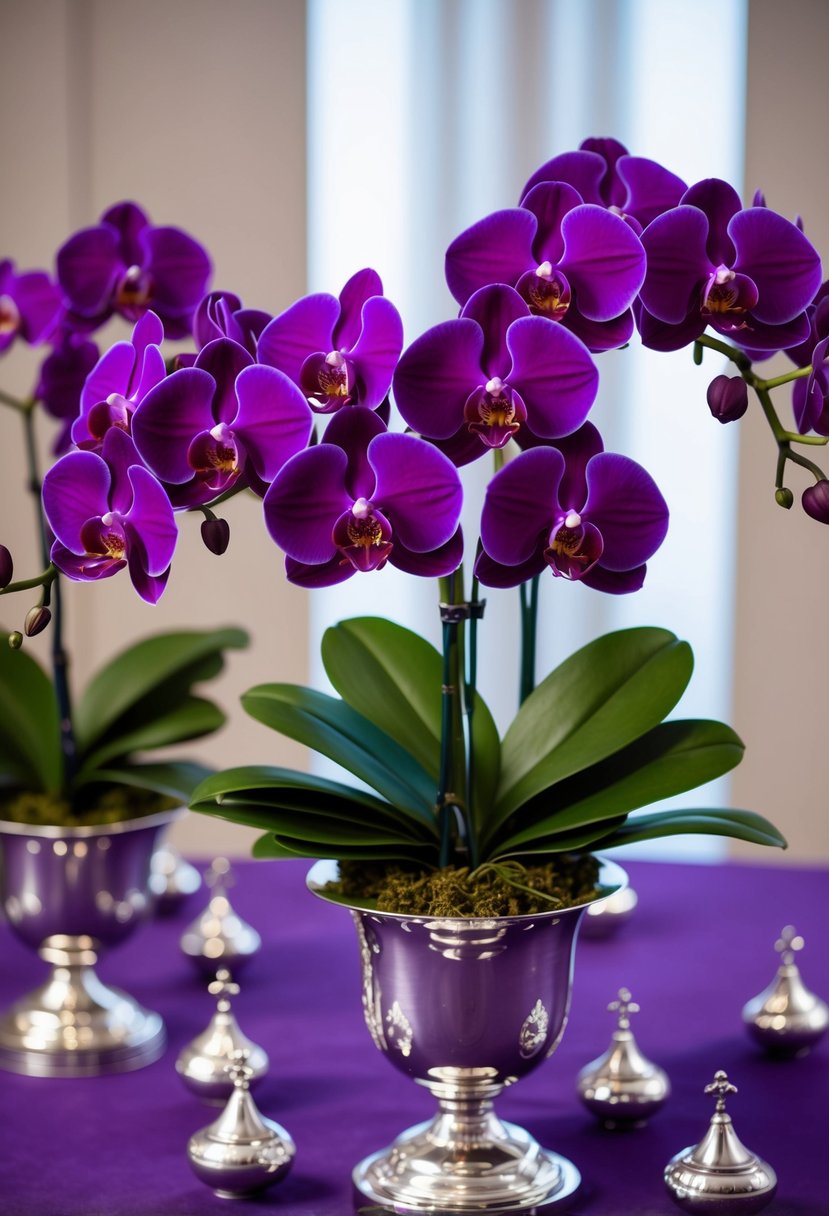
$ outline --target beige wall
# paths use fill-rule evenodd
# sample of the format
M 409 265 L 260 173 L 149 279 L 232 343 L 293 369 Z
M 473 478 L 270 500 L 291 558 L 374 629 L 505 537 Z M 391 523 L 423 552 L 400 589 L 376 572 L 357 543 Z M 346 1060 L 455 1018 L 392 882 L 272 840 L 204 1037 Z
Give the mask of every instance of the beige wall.
M 829 672 L 825 627 L 829 605 L 829 529 L 805 516 L 799 505 L 800 494 L 812 478 L 794 471 L 787 480 L 797 500 L 789 513 L 774 504 L 775 450 L 765 423 L 758 417 L 742 422 L 739 540 L 737 563 L 735 686 L 733 722 L 747 743 L 746 758 L 733 779 L 733 804 L 763 811 L 779 825 L 791 844 L 784 861 L 815 861 L 829 859 L 829 807 L 826 790 L 827 756 L 826 689 Z M 829 106 L 829 77 L 825 68 L 829 42 L 829 7 L 824 0 L 799 0 L 785 5 L 773 0 L 750 0 L 746 188 L 749 197 L 758 186 L 765 191 L 769 205 L 791 218 L 802 214 L 806 231 L 824 256 L 824 277 L 829 277 L 829 163 L 825 151 L 825 121 Z M 792 425 L 784 390 L 776 395 L 786 425 Z M 815 458 L 829 474 L 829 452 L 825 448 Z M 753 860 L 767 860 L 749 847 L 735 850 Z M 772 365 L 782 372 L 792 366 L 782 359 Z
M 0 0 L 0 162 L 4 167 L 0 254 L 13 255 L 21 267 L 48 265 L 58 244 L 74 229 L 94 222 L 107 205 L 126 197 L 140 201 L 156 222 L 184 226 L 207 245 L 215 259 L 215 286 L 235 290 L 247 304 L 277 312 L 305 291 L 305 6 L 303 0 L 141 0 Z M 68 634 L 78 680 L 109 654 L 142 634 L 189 625 L 245 624 L 255 642 L 250 652 L 231 655 L 228 673 L 214 687 L 233 720 L 214 743 L 193 749 L 219 766 L 251 762 L 303 763 L 301 751 L 245 718 L 238 705 L 239 692 L 264 679 L 303 680 L 307 673 L 307 604 L 305 594 L 285 584 L 280 555 L 264 535 L 260 508 L 253 500 L 234 500 L 227 510 L 233 533 L 229 553 L 218 560 L 199 543 L 197 518 L 184 520 L 170 584 L 158 607 L 140 602 L 124 575 L 97 586 L 72 585 L 68 595 Z M 28 512 L 20 507 L 22 449 L 15 415 L 0 409 L 0 539 L 14 550 L 17 578 L 39 569 Z M 192 815 L 177 830 L 178 841 L 192 853 L 246 852 L 248 832 Z M 26 393 L 35 361 L 15 355 L 2 361 L 0 385 Z M 25 608 L 22 596 L 3 602 L 3 626 L 13 629 Z M 129 330 L 116 324 L 109 334 L 123 338 Z

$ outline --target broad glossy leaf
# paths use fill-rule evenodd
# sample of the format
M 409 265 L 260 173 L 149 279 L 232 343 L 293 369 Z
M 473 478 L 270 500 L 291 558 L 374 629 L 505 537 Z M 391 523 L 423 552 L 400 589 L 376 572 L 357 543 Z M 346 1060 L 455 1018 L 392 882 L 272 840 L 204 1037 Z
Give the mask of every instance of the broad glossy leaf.
M 590 849 L 599 842 L 604 846 L 606 836 L 612 830 L 619 829 L 625 824 L 626 816 L 620 816 L 609 822 L 605 821 L 566 832 L 554 833 L 548 837 L 540 836 L 529 844 L 514 848 L 496 846 L 487 856 L 486 861 L 509 857 L 542 857 L 548 854 L 579 851 Z
M 633 811 L 661 799 L 673 796 L 717 778 L 737 765 L 743 754 L 743 744 L 734 731 L 723 723 L 705 720 L 677 720 L 661 724 L 641 738 L 607 759 L 554 786 L 518 809 L 509 821 L 510 835 L 497 847 L 512 849 L 559 831 L 564 831 Z
M 414 845 L 385 845 L 378 847 L 342 844 L 329 846 L 294 840 L 268 834 L 255 840 L 251 854 L 256 858 L 331 858 L 335 860 L 397 861 L 428 865 L 429 855 L 425 850 Z
M 143 708 L 136 716 L 141 720 L 127 725 L 129 731 L 187 695 L 193 684 L 216 675 L 222 666 L 222 652 L 227 649 L 244 647 L 249 639 L 244 631 L 233 627 L 209 631 L 184 631 L 156 635 L 142 640 L 124 650 L 97 672 L 87 686 L 76 707 L 75 724 L 80 750 L 87 752 L 114 728 L 120 719 Z
M 622 826 L 602 841 L 600 847 L 606 848 L 668 836 L 688 833 L 722 835 L 766 846 L 787 848 L 786 840 L 768 820 L 756 813 L 747 811 L 702 808 L 651 813 L 631 818 Z
M 217 730 L 225 720 L 223 712 L 211 702 L 199 697 L 191 697 L 163 713 L 160 706 L 157 715 L 150 721 L 138 727 L 128 735 L 111 737 L 86 758 L 81 771 L 85 773 L 110 763 L 114 759 L 201 737 Z
M 440 754 L 442 659 L 440 653 L 424 639 L 411 631 L 383 618 L 362 617 L 343 621 L 326 630 L 322 640 L 321 653 L 326 672 L 333 686 L 346 702 L 397 741 L 437 780 Z
M 602 636 L 574 654 L 544 680 L 524 702 L 503 741 L 501 782 L 494 822 L 500 823 L 515 809 L 550 786 L 608 757 L 657 725 L 676 704 L 687 685 L 694 664 L 690 647 L 666 630 L 639 627 Z
M 472 745 L 472 763 L 470 772 L 472 823 L 479 838 L 485 834 L 492 819 L 501 768 L 501 743 L 498 729 L 488 706 L 480 695 L 476 695 L 470 726 Z
M 436 790 L 433 778 L 395 740 L 341 700 L 302 686 L 279 684 L 257 686 L 242 696 L 242 705 L 251 716 L 283 734 L 327 756 L 382 795 L 388 802 L 426 821 L 433 821 Z
M 205 766 L 191 761 L 170 761 L 158 764 L 124 764 L 88 771 L 84 776 L 77 779 L 75 784 L 80 787 L 89 784 L 117 784 L 145 789 L 180 800 L 183 805 L 187 804 L 193 791 L 212 771 Z
M 254 766 L 215 774 L 194 791 L 191 805 L 194 809 L 275 831 L 290 818 L 293 822 L 299 816 L 310 821 L 324 819 L 362 827 L 379 835 L 411 839 L 437 840 L 437 826 L 433 819 L 425 824 L 365 791 L 323 778 L 291 770 Z
M 0 755 L 7 757 L 7 772 L 15 771 L 21 775 L 26 785 L 35 790 L 58 791 L 62 784 L 62 758 L 60 746 L 58 709 L 52 682 L 40 664 L 23 650 L 13 650 L 5 645 L 0 645 L 0 735 L 3 741 L 0 747 Z

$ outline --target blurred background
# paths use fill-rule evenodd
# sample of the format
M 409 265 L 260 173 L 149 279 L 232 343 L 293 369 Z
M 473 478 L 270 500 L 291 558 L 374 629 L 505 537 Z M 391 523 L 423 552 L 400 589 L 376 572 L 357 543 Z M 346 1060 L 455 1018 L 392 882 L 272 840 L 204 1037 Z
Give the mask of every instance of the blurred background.
M 215 262 L 214 288 L 234 291 L 249 306 L 277 313 L 309 290 L 339 291 L 352 272 L 372 264 L 402 314 L 407 340 L 456 312 L 441 274 L 444 250 L 454 235 L 490 210 L 515 205 L 522 185 L 538 164 L 592 136 L 614 136 L 633 153 L 657 159 L 690 183 L 710 175 L 730 179 L 747 201 L 761 187 L 771 208 L 802 221 L 815 246 L 829 258 L 829 167 L 823 153 L 829 6 L 818 0 L 555 0 L 177 0 L 0 0 L 0 160 L 4 173 L 0 251 L 23 268 L 49 267 L 62 240 L 121 198 L 139 201 L 155 223 L 184 227 L 209 248 Z M 800 511 L 798 483 L 791 513 L 774 505 L 775 450 L 759 416 L 725 428 L 709 417 L 704 389 L 721 368 L 713 358 L 694 368 L 689 350 L 666 356 L 632 349 L 600 356 L 602 387 L 597 417 L 608 447 L 638 458 L 652 472 L 670 504 L 673 526 L 640 594 L 619 600 L 549 579 L 544 588 L 540 673 L 601 630 L 641 623 L 664 625 L 692 641 L 698 666 L 682 712 L 730 720 L 747 744 L 746 758 L 730 780 L 685 801 L 752 808 L 774 820 L 791 842 L 784 855 L 715 840 L 684 838 L 659 847 L 675 856 L 712 861 L 736 852 L 750 861 L 816 863 L 829 859 L 829 821 L 825 804 L 824 625 L 829 594 L 829 531 Z M 200 544 L 197 518 L 185 520 L 168 590 L 153 609 L 139 600 L 125 578 L 69 588 L 67 633 L 76 683 L 127 642 L 161 629 L 239 623 L 252 633 L 251 649 L 233 654 L 215 692 L 230 716 L 223 733 L 189 752 L 216 767 L 255 762 L 307 766 L 304 751 L 243 717 L 238 694 L 262 680 L 319 681 L 318 641 L 327 622 L 361 612 L 381 612 L 436 637 L 435 589 L 384 573 L 311 596 L 285 583 L 281 556 L 266 536 L 258 501 L 240 497 L 230 502 L 231 549 L 219 560 Z M 14 552 L 17 578 L 39 569 L 33 526 L 21 509 L 22 438 L 13 412 L 0 413 L 0 539 Z M 514 604 L 492 596 L 483 631 L 482 688 L 503 725 L 515 708 Z M 191 815 L 176 828 L 176 842 L 192 856 L 246 854 L 252 833 Z M 17 348 L 0 366 L 0 387 L 23 395 L 30 391 L 39 354 Z M 17 628 L 17 598 L 4 606 L 3 628 Z M 99 341 L 125 336 L 125 326 L 115 323 Z M 43 424 L 44 455 L 55 435 Z

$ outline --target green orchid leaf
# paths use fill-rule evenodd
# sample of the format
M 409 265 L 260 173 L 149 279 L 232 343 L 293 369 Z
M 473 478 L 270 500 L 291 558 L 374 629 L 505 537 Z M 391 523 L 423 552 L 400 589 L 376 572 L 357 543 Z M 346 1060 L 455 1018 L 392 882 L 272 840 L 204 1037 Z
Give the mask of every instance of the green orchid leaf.
M 343 621 L 326 630 L 322 640 L 321 655 L 328 678 L 345 702 L 397 741 L 437 781 L 440 754 L 442 657 L 434 647 L 415 633 L 383 618 L 363 617 Z
M 660 723 L 681 697 L 692 672 L 693 658 L 690 647 L 665 629 L 637 628 L 604 635 L 572 655 L 543 681 L 524 702 L 503 741 L 500 789 L 493 824 L 502 823 L 515 809 L 550 786 L 610 756 Z
M 253 842 L 252 855 L 256 858 L 317 858 L 339 860 L 349 860 L 414 863 L 419 865 L 428 864 L 428 857 L 424 858 L 424 851 L 413 845 L 382 845 L 378 847 L 330 843 L 320 844 L 308 841 L 291 839 L 276 835 L 267 834 Z
M 721 722 L 702 720 L 677 720 L 662 724 L 609 758 L 559 783 L 520 807 L 509 820 L 510 835 L 498 847 L 512 849 L 530 843 L 539 836 L 547 837 L 559 830 L 565 831 L 636 810 L 651 803 L 690 790 L 720 776 L 737 765 L 743 756 L 743 743 L 731 728 Z
M 250 715 L 267 726 L 327 756 L 380 794 L 390 803 L 426 822 L 432 822 L 434 815 L 435 784 L 432 777 L 415 759 L 388 734 L 341 700 L 301 686 L 283 684 L 259 685 L 243 695 L 242 704 Z
M 115 784 L 140 788 L 180 800 L 183 805 L 187 805 L 194 790 L 212 772 L 207 766 L 188 761 L 170 761 L 158 764 L 124 764 L 86 771 L 76 779 L 75 785 L 80 788 L 86 785 L 101 784 Z
M 471 818 L 473 828 L 480 839 L 485 836 L 491 821 L 501 770 L 501 742 L 497 726 L 487 704 L 480 695 L 476 695 L 470 722 L 471 752 L 469 773 Z
M 197 697 L 189 697 L 164 713 L 160 707 L 155 717 L 147 723 L 137 726 L 131 733 L 110 738 L 85 758 L 81 771 L 82 775 L 101 767 L 118 758 L 202 737 L 215 731 L 225 722 L 225 714 L 210 701 Z
M 157 635 L 142 640 L 121 652 L 94 675 L 76 706 L 75 723 L 79 750 L 84 756 L 112 734 L 129 733 L 188 698 L 194 684 L 213 678 L 223 667 L 223 650 L 245 647 L 248 635 L 238 628 L 223 628 L 210 631 L 182 631 Z M 122 719 L 126 719 L 121 732 Z
M 363 828 L 381 835 L 404 839 L 437 840 L 437 826 L 434 819 L 425 824 L 365 791 L 323 778 L 291 770 L 256 766 L 231 770 L 212 776 L 193 792 L 192 808 L 277 832 L 288 817 L 307 819 L 309 823 L 321 818 Z
M 51 680 L 38 662 L 23 650 L 13 650 L 5 645 L 0 645 L 0 769 L 7 775 L 16 777 L 30 789 L 57 792 L 61 787 L 63 778 L 58 707 Z
M 722 835 L 766 846 L 787 848 L 787 841 L 768 820 L 754 812 L 725 809 L 703 808 L 649 813 L 633 817 L 601 841 L 601 849 L 649 840 L 664 836 L 690 833 L 695 834 Z
M 508 845 L 497 847 L 487 856 L 487 860 L 495 860 L 510 857 L 523 858 L 590 849 L 600 841 L 603 847 L 609 832 L 622 828 L 627 816 L 621 815 L 610 821 L 605 821 L 564 832 L 556 832 L 547 837 L 541 836 L 526 844 L 513 848 Z

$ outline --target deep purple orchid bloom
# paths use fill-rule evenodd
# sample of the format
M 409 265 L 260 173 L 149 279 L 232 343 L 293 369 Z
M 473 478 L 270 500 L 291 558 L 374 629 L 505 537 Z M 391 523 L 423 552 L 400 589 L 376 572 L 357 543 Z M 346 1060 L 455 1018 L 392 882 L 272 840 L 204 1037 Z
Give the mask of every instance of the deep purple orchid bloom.
M 383 296 L 381 279 L 373 269 L 364 269 L 349 279 L 339 297 L 321 293 L 304 297 L 270 322 L 261 334 L 257 349 L 258 362 L 277 368 L 288 375 L 299 387 L 316 413 L 332 413 L 347 405 L 362 405 L 374 410 L 384 402 L 403 343 L 402 323 L 395 307 Z
M 109 577 L 128 566 L 133 585 L 143 599 L 154 604 L 166 586 L 177 537 L 173 510 L 163 487 L 143 465 L 130 437 L 115 427 L 106 434 L 100 454 L 88 451 L 68 452 L 46 473 L 43 486 L 43 504 L 46 517 L 56 538 L 51 549 L 51 562 L 71 579 L 88 581 Z
M 514 287 L 534 313 L 562 323 L 596 352 L 617 347 L 628 341 L 634 328 L 630 307 L 644 280 L 646 259 L 638 236 L 622 219 L 604 207 L 585 203 L 577 190 L 564 182 L 542 182 L 531 188 L 519 208 L 497 211 L 472 226 L 454 240 L 446 253 L 446 281 L 454 297 L 462 305 L 482 286 L 499 282 Z
M 335 413 L 321 443 L 294 456 L 280 471 L 264 498 L 265 521 L 270 535 L 286 554 L 288 580 L 304 586 L 332 586 L 359 571 L 379 570 L 388 562 L 410 573 L 435 577 L 455 571 L 462 557 L 462 538 L 458 524 L 463 495 L 457 470 L 441 452 L 413 436 L 389 432 L 377 413 L 362 406 Z
M 53 444 L 53 451 L 57 456 L 67 451 L 72 444 L 71 429 L 78 416 L 83 388 L 88 376 L 98 362 L 99 352 L 96 344 L 70 331 L 66 331 L 61 336 L 59 342 L 41 364 L 39 378 L 34 395 L 43 405 L 48 414 L 61 422 L 62 426 Z
M 167 338 L 189 337 L 194 311 L 205 293 L 212 270 L 211 262 L 204 248 L 188 234 L 177 228 L 153 226 L 144 212 L 134 202 L 122 202 L 106 210 L 98 225 L 78 231 L 63 244 L 57 255 L 57 274 L 72 320 L 78 329 L 94 330 L 115 313 L 135 322 L 151 309 L 161 318 Z
M 561 154 L 544 164 L 530 177 L 521 194 L 521 202 L 537 184 L 544 182 L 566 182 L 576 189 L 584 202 L 606 207 L 622 217 L 639 233 L 658 215 L 675 206 L 688 188 L 684 181 L 653 160 L 630 155 L 622 144 L 611 138 L 591 138 L 583 141 L 578 151 Z
M 809 324 L 805 311 L 820 285 L 821 271 L 819 255 L 796 225 L 764 206 L 742 209 L 739 197 L 731 186 L 716 178 L 692 185 L 676 208 L 654 219 L 642 236 L 649 263 L 636 314 L 644 345 L 660 350 L 678 349 L 697 339 L 709 326 L 758 358 L 803 342 L 808 338 Z
M 61 313 L 61 291 L 44 271 L 16 272 L 12 260 L 0 260 L 0 356 L 4 353 L 18 337 L 31 346 L 49 339 L 59 324 Z
M 194 315 L 193 332 L 199 350 L 210 342 L 222 337 L 227 337 L 241 345 L 251 356 L 255 356 L 257 343 L 262 332 L 272 319 L 270 314 L 260 310 L 244 308 L 239 298 L 233 293 L 216 291 L 208 294 L 200 302 Z
M 481 519 L 482 552 L 476 564 L 476 575 L 487 586 L 506 587 L 518 585 L 549 567 L 553 574 L 610 593 L 627 593 L 641 588 L 648 561 L 667 534 L 668 507 L 649 473 L 626 456 L 604 452 L 599 432 L 589 423 L 554 447 L 536 447 L 522 453 L 497 473 L 488 487 Z
M 132 417 L 132 433 L 138 450 L 147 466 L 166 486 L 175 507 L 204 505 L 234 487 L 250 486 L 261 494 L 287 459 L 306 446 L 313 428 L 313 413 L 299 390 L 281 371 L 255 363 L 243 347 L 226 337 L 209 342 L 197 356 L 194 366 L 176 371 L 152 388 L 138 405 Z
M 165 361 L 160 348 L 165 335 L 161 321 L 155 313 L 147 312 L 135 325 L 130 340 L 119 341 L 109 348 L 91 370 L 80 393 L 80 411 L 73 422 L 71 430 L 72 441 L 80 448 L 98 450 L 109 429 L 115 427 L 130 433 L 133 412 L 150 390 L 163 381 L 166 375 Z
M 502 448 L 514 435 L 520 443 L 525 431 L 542 439 L 552 439 L 576 430 L 585 419 L 595 399 L 599 376 L 587 348 L 577 337 L 546 317 L 533 316 L 514 288 L 492 284 L 471 295 L 458 318 L 429 329 L 404 352 L 394 377 L 394 393 L 399 411 L 411 428 L 435 442 L 458 465 L 466 464 L 491 448 Z
M 813 302 L 806 311 L 810 326 L 809 337 L 805 342 L 785 351 L 797 367 L 805 368 L 811 365 L 812 369 L 808 377 L 794 381 L 792 402 L 797 429 L 802 434 L 814 431 L 822 435 L 829 435 L 829 282 L 825 282 L 820 288 Z

